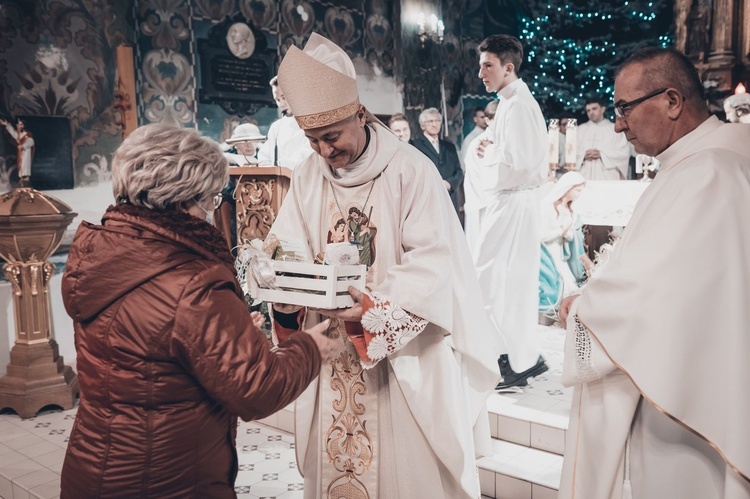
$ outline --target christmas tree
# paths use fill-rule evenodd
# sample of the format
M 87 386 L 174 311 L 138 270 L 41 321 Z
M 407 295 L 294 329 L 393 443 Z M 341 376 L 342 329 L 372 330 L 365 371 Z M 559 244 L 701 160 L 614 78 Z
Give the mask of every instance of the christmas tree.
M 599 96 L 606 99 L 612 99 L 615 69 L 633 52 L 645 46 L 669 46 L 672 42 L 672 3 L 665 0 L 640 0 L 619 2 L 591 0 L 529 0 L 521 19 L 520 38 L 526 51 L 521 73 L 541 107 L 545 117 L 582 116 L 586 99 L 591 96 Z

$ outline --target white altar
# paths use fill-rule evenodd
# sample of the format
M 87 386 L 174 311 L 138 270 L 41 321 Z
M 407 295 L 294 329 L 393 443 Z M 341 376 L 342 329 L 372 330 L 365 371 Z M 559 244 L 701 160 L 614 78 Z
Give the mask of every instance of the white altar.
M 575 210 L 581 218 L 582 223 L 588 225 L 600 225 L 618 227 L 626 226 L 632 215 L 636 203 L 650 183 L 646 182 L 633 180 L 634 181 L 589 181 L 575 205 Z

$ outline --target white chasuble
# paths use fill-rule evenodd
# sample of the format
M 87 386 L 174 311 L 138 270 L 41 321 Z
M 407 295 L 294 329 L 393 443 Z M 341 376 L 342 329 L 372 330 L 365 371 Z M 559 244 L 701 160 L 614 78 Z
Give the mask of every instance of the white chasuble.
M 615 132 L 614 123 L 604 118 L 600 123 L 587 122 L 577 126 L 577 151 L 576 166 L 582 176 L 588 180 L 627 180 L 629 175 L 629 168 L 630 148 L 624 133 Z M 595 149 L 599 151 L 601 157 L 597 159 L 583 160 L 588 149 Z
M 637 203 L 633 216 L 605 266 L 591 277 L 570 311 L 562 383 L 575 388 L 559 495 L 560 499 L 621 498 L 632 492 L 633 498 L 750 499 L 750 424 L 750 394 L 744 382 L 750 378 L 748 325 L 750 321 L 750 276 L 747 266 L 750 243 L 750 218 L 747 214 L 750 197 L 750 126 L 722 123 L 713 116 L 657 156 L 663 168 Z
M 290 189 L 271 232 L 281 241 L 304 247 L 310 262 L 331 242 L 353 241 L 359 245 L 360 261 L 369 264 L 366 301 L 361 324 L 365 336 L 354 336 L 340 323 L 331 334 L 341 341 L 341 351 L 333 362 L 323 366 L 321 375 L 296 402 L 296 449 L 306 498 L 320 498 L 479 497 L 479 488 L 475 457 L 489 451 L 490 438 L 484 402 L 499 378 L 495 355 L 496 347 L 483 312 L 468 249 L 456 215 L 438 172 L 427 158 L 379 124 L 368 125 L 370 138 L 364 154 L 351 165 L 333 172 L 319 155 L 313 155 L 295 170 Z M 318 320 L 317 314 L 307 313 L 306 328 Z

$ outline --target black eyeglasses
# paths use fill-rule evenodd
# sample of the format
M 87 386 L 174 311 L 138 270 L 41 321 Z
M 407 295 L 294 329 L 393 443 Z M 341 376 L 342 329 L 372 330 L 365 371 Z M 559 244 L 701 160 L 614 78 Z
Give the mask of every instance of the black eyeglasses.
M 618 118 L 625 119 L 630 109 L 639 104 L 645 101 L 663 93 L 669 89 L 667 88 L 663 88 L 658 90 L 657 90 L 650 93 L 637 99 L 622 103 L 614 106 L 615 116 Z

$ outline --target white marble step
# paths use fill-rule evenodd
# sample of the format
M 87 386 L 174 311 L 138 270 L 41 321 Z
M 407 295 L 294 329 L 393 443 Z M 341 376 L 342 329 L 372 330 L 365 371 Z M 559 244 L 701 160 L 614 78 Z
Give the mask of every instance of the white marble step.
M 563 459 L 560 455 L 508 442 L 493 439 L 493 454 L 478 461 L 481 491 L 482 495 L 492 498 L 501 499 L 556 499 L 558 490 Z
M 520 394 L 507 395 L 503 394 L 493 394 L 488 401 L 488 407 L 491 434 L 493 438 L 540 450 L 562 455 L 564 451 L 565 438 L 568 422 L 569 405 L 564 402 L 554 404 L 544 409 L 529 405 L 537 402 L 536 396 L 532 395 L 525 397 Z M 257 422 L 284 432 L 294 433 L 294 419 L 293 404 L 276 413 Z
M 491 434 L 493 438 L 540 450 L 562 455 L 564 451 L 565 439 L 569 418 L 570 402 L 549 397 L 543 397 L 538 395 L 517 393 L 519 394 L 492 394 L 488 401 Z

